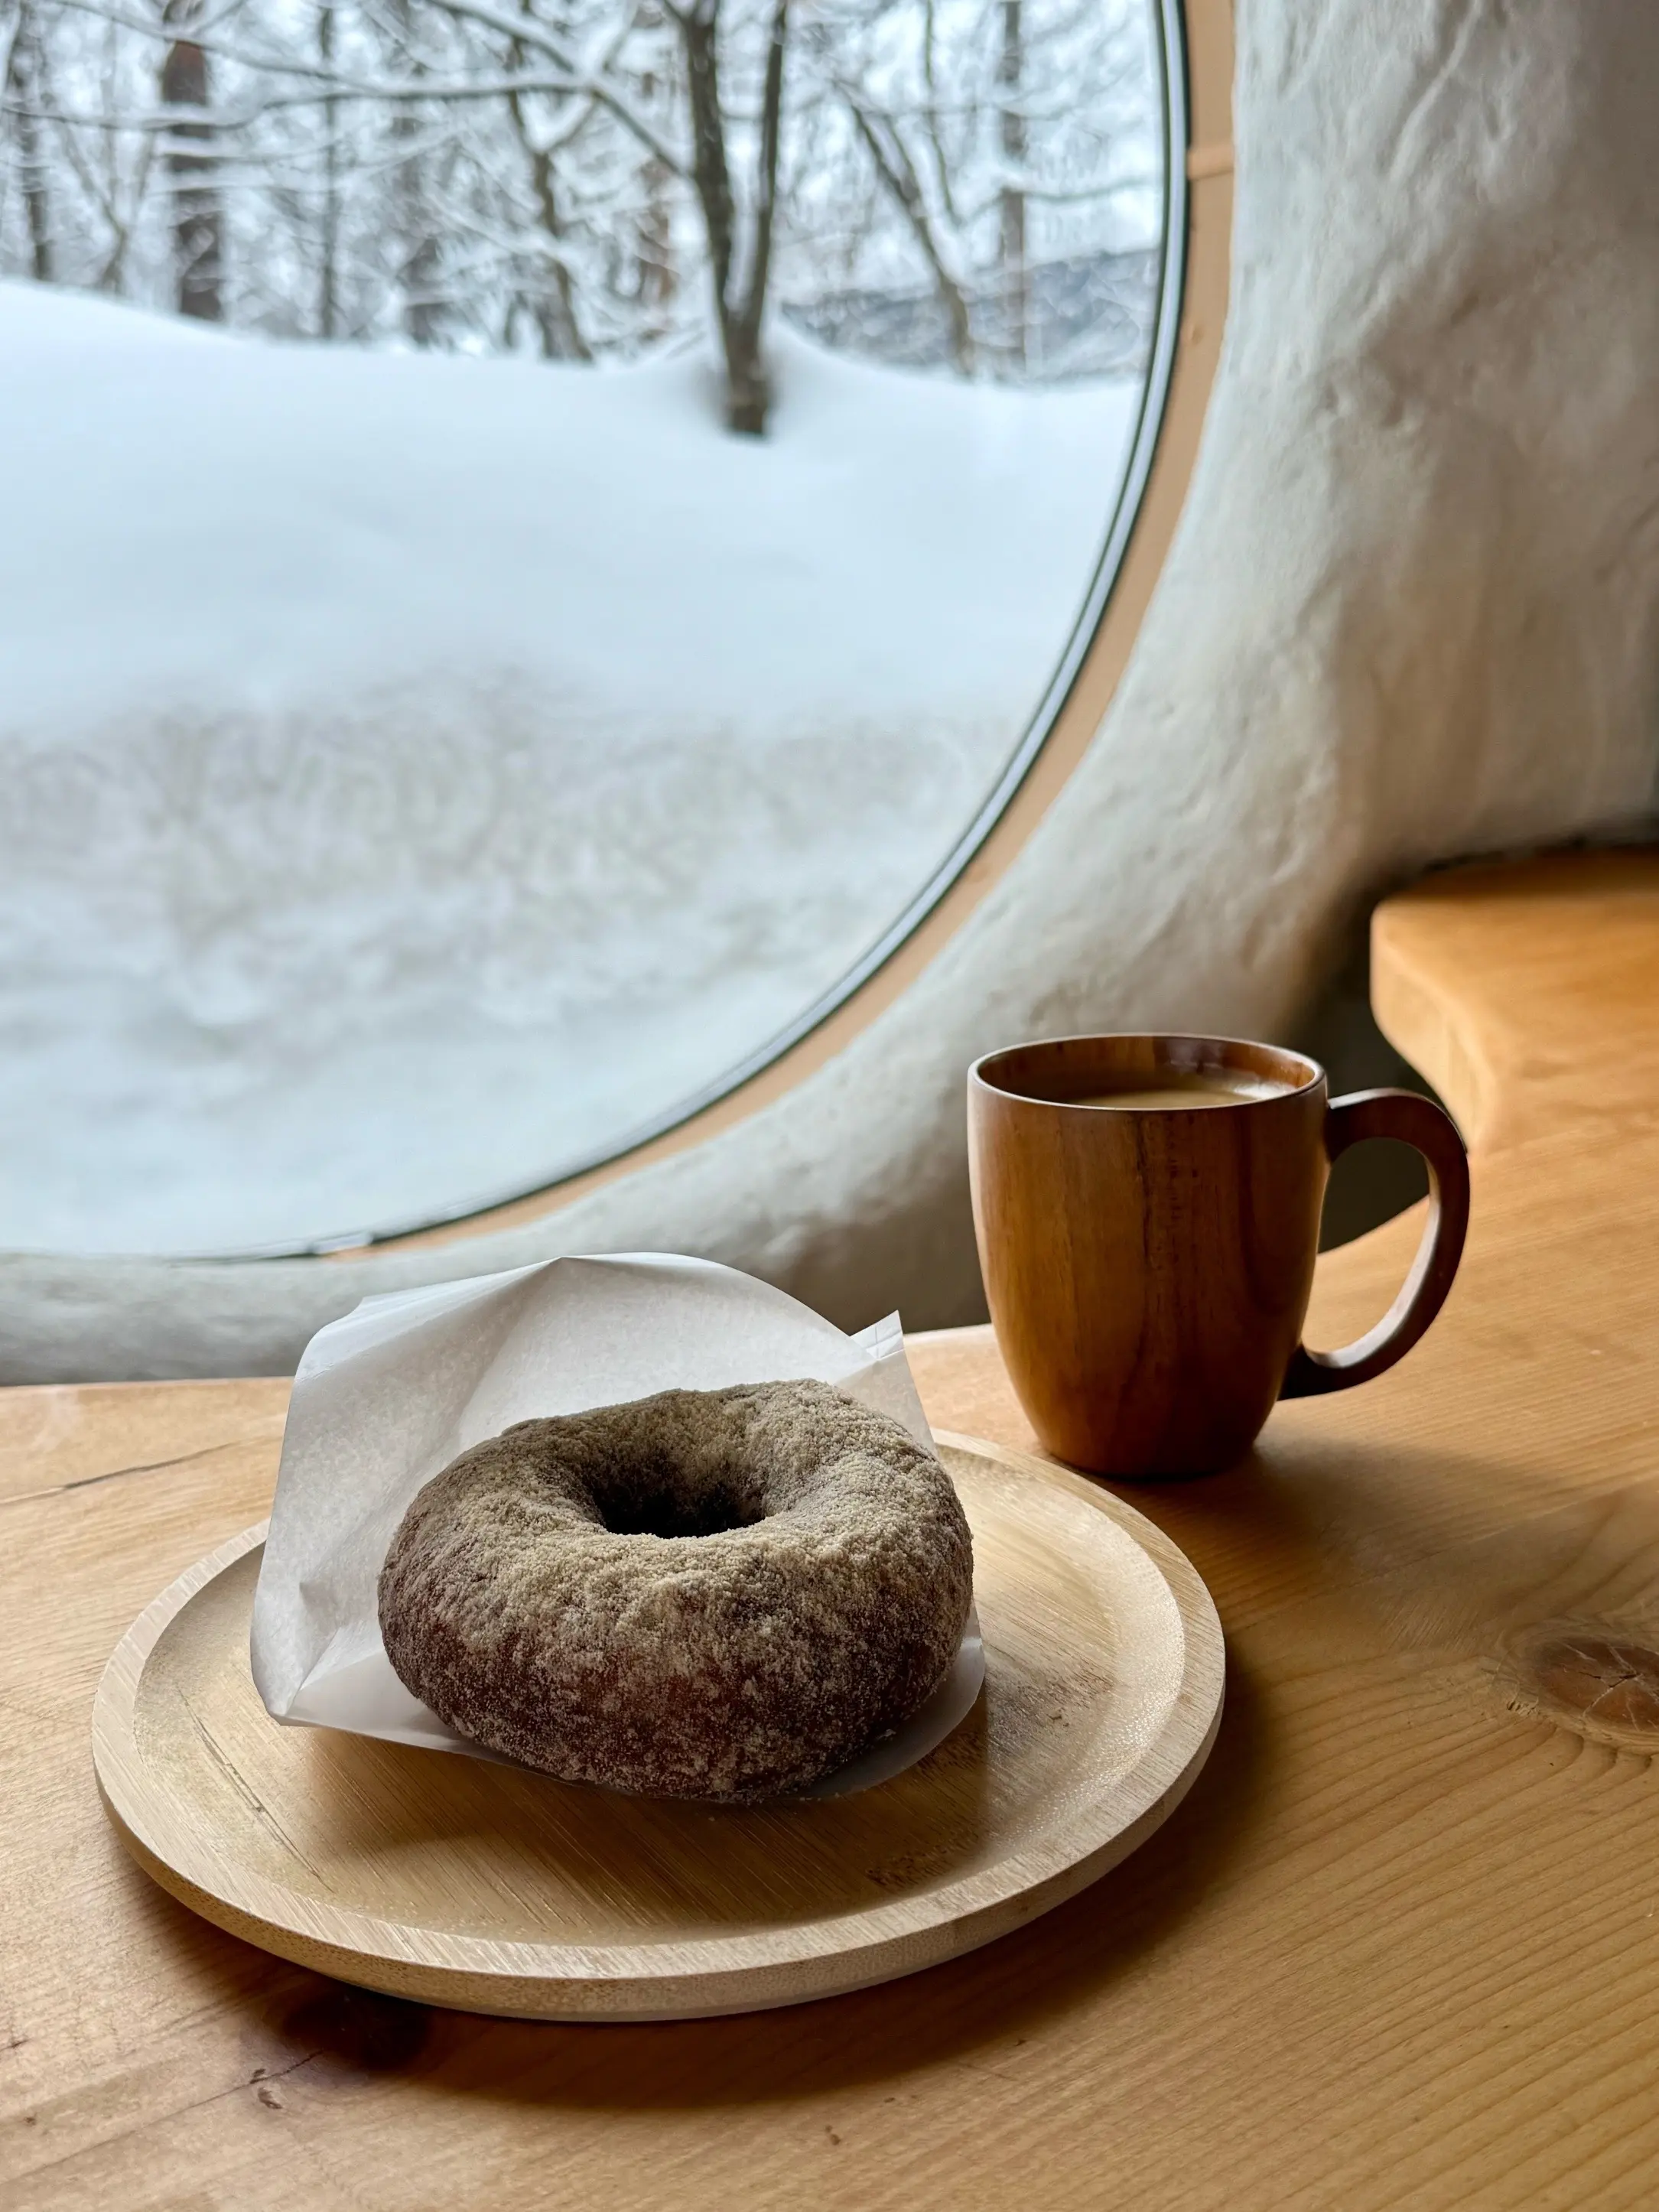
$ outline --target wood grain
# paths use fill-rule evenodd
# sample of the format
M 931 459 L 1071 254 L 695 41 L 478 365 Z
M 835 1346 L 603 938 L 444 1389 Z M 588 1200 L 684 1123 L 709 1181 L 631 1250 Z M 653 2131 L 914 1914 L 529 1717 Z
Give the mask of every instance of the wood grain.
M 1417 1018 L 1389 1027 L 1460 1114 L 1456 1057 L 1486 1054 L 1493 1119 L 1476 1121 L 1471 1241 L 1443 1317 L 1407 1361 L 1364 1389 L 1280 1406 L 1251 1458 L 1229 1475 L 1129 1493 L 1190 1556 L 1215 1594 L 1229 1641 L 1228 1711 L 1212 1757 L 1186 1802 L 1150 1846 L 1056 1911 L 967 1957 L 880 1989 L 749 2019 L 606 2029 L 482 2021 L 354 1993 L 234 1942 L 170 1901 L 125 1860 L 99 1807 L 87 1741 L 93 1691 L 119 1634 L 156 1589 L 268 1508 L 283 1386 L 266 1382 L 0 1394 L 0 2192 L 9 2212 L 116 2205 L 125 2212 L 488 2212 L 522 2206 L 689 2212 L 951 2212 L 970 2203 L 1079 2212 L 1649 2212 L 1659 2170 L 1659 1790 L 1638 1690 L 1659 1644 L 1659 857 L 1644 854 L 1439 879 L 1383 908 L 1376 929 L 1376 1001 L 1395 1005 L 1395 947 L 1408 949 Z M 1032 1441 L 986 1330 L 915 1340 L 912 1358 L 933 1419 L 1029 1449 Z M 1325 1346 L 1357 1335 L 1395 1295 L 1421 1224 L 1408 1217 L 1320 1260 L 1308 1335 Z
M 1220 1711 L 1221 1631 L 1203 1585 L 1167 1539 L 1133 1510 L 1073 1476 L 1000 1448 L 954 1438 L 942 1447 L 972 1524 L 988 1679 L 977 1709 L 933 1754 L 884 1786 L 823 1802 L 712 1808 L 574 1788 L 522 1770 L 270 1723 L 250 1679 L 247 1636 L 263 1527 L 217 1548 L 147 1607 L 111 1659 L 94 1709 L 94 1758 L 107 1807 L 134 1857 L 172 1893 L 220 1925 L 289 1959 L 399 1996 L 523 2018 L 622 2021 L 703 2018 L 866 1987 L 960 1954 L 1052 1908 L 1119 1863 L 1174 1811 L 1209 1753 Z
M 1659 1112 L 1652 1044 L 1656 1004 L 1655 933 L 1659 925 L 1659 883 L 1648 850 L 1613 850 L 1575 858 L 1466 868 L 1441 874 L 1377 910 L 1373 921 L 1373 1000 L 1379 1020 L 1396 1046 L 1436 1083 L 1474 1149 L 1493 1152 L 1560 1127 L 1577 1127 L 1586 1142 L 1632 1121 L 1652 1126 Z M 1479 989 L 1468 989 L 1464 963 L 1479 962 Z

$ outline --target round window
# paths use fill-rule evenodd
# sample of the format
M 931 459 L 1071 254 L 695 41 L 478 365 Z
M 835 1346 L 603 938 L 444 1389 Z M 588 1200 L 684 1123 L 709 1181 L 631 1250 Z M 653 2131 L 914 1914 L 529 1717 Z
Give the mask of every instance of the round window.
M 20 0 L 0 129 L 0 413 L 9 424 L 0 568 L 0 1245 L 77 1252 L 327 1249 L 461 1215 L 616 1155 L 731 1087 L 820 1019 L 901 941 L 971 855 L 1038 750 L 1109 592 L 1155 438 L 1180 292 L 1182 100 L 1177 16 L 1147 0 L 171 0 L 154 15 L 105 0 Z

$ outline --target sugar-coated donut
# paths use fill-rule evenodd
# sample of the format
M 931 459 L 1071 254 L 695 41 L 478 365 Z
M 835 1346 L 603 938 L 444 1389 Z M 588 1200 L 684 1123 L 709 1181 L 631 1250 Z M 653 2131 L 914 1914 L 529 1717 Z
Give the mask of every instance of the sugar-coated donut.
M 896 1423 L 815 1382 L 786 1382 L 704 1392 L 677 1390 L 576 1415 L 525 1421 L 463 1454 L 419 1492 L 394 1536 L 379 1580 L 379 1613 L 386 1653 L 403 1683 L 452 1726 L 472 1739 L 564 1779 L 666 1796 L 748 1800 L 807 1785 L 896 1727 L 939 1685 L 957 1650 L 972 1601 L 972 1539 L 945 1469 Z

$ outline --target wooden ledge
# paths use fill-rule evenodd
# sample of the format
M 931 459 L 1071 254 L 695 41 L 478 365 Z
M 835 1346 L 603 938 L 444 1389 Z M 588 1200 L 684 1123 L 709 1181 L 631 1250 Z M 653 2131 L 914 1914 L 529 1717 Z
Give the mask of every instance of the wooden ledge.
M 1487 1153 L 1576 1123 L 1586 1131 L 1633 1120 L 1651 1123 L 1659 1109 L 1659 851 L 1626 849 L 1464 868 L 1434 877 L 1379 907 L 1373 919 L 1371 996 L 1378 1024 L 1401 1052 L 1435 1087 L 1459 1121 L 1472 1150 Z

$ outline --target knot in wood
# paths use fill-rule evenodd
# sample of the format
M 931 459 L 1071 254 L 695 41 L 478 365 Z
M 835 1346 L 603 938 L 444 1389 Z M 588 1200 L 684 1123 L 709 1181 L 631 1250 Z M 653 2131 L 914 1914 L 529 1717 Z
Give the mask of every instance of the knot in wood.
M 1515 1656 L 1514 1706 L 1557 1722 L 1592 1740 L 1648 1753 L 1659 1750 L 1659 1650 L 1626 1635 L 1557 1625 L 1539 1628 Z

